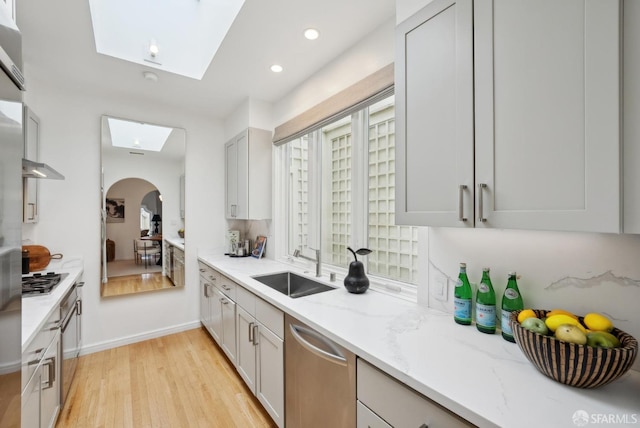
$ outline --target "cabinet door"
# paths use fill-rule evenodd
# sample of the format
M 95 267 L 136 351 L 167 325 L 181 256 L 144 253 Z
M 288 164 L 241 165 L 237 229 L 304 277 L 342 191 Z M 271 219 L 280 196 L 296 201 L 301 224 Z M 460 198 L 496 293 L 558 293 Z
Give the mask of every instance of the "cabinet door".
M 279 427 L 284 426 L 284 342 L 272 332 L 261 324 L 257 330 L 258 334 L 257 371 L 258 378 L 256 386 L 256 395 L 258 399 Z
M 254 340 L 254 335 L 256 332 L 256 319 L 240 306 L 236 306 L 237 350 L 237 356 L 236 360 L 238 372 L 250 390 L 255 394 L 256 390 L 256 348 L 257 340 Z
M 227 218 L 248 219 L 248 213 L 248 131 L 244 131 L 225 145 L 226 155 L 226 214 Z
M 238 197 L 238 182 L 237 178 L 238 170 L 237 172 L 238 156 L 238 147 L 234 139 L 225 145 L 225 153 L 226 159 L 225 163 L 226 171 L 226 218 L 233 218 L 237 217 Z
M 204 327 L 208 329 L 210 328 L 210 323 L 211 319 L 210 314 L 210 298 L 211 288 L 207 281 L 201 277 L 200 280 L 201 293 L 200 296 L 200 316 L 201 322 Z
M 208 300 L 210 300 L 210 312 L 211 316 L 210 327 L 209 331 L 216 342 L 222 347 L 222 323 L 222 308 L 221 299 L 224 298 L 223 294 L 218 290 L 214 287 L 213 288 L 212 297 Z
M 30 109 L 24 105 L 23 119 L 24 133 L 24 158 L 35 162 L 39 161 L 40 123 L 38 116 Z M 38 223 L 38 210 L 39 186 L 40 180 L 33 178 L 23 178 L 23 223 Z
M 40 427 L 40 393 L 42 381 L 41 376 L 42 367 L 38 367 L 22 393 L 21 400 L 21 427 Z
M 396 224 L 465 227 L 473 227 L 474 142 L 473 117 L 473 69 L 472 0 L 435 0 L 398 26 L 396 34 L 396 70 L 395 74 L 396 118 Z
M 640 233 L 640 168 L 636 167 L 640 164 L 640 121 L 636 119 L 640 118 L 640 2 L 632 0 L 625 0 L 624 5 L 624 40 L 623 69 L 624 81 L 624 118 L 623 122 L 624 126 L 623 136 L 624 144 L 624 233 Z
M 474 28 L 476 148 L 476 226 L 485 227 L 580 231 L 619 232 L 620 202 L 620 96 L 620 4 L 616 1 L 573 0 L 560 2 L 553 0 L 475 0 L 474 5 Z
M 180 197 L 180 218 L 183 219 L 185 218 L 185 176 L 183 173 L 180 177 L 179 181 Z
M 221 347 L 231 362 L 235 365 L 236 361 L 236 304 L 226 296 L 220 298 L 222 317 L 222 340 Z
M 60 347 L 59 332 L 56 337 L 52 342 L 43 356 L 42 370 L 41 409 L 41 428 L 50 428 L 54 427 L 60 408 L 60 370 L 59 345 Z

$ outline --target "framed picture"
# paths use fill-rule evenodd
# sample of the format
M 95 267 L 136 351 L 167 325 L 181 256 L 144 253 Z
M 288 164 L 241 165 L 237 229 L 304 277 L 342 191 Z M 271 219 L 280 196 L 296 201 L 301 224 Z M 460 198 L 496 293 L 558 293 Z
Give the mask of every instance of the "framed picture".
M 107 222 L 112 223 L 125 222 L 125 200 L 121 198 L 106 198 L 106 202 Z
M 255 242 L 254 247 L 251 254 L 252 257 L 259 258 L 263 257 L 266 245 L 266 236 L 260 236 L 260 235 L 256 238 Z

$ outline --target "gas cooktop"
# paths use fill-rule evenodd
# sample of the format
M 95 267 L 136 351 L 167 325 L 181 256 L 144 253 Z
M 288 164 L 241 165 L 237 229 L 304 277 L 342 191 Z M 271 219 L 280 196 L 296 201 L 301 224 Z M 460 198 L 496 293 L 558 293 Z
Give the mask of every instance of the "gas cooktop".
M 43 295 L 50 294 L 55 287 L 69 274 L 63 273 L 48 272 L 44 274 L 40 273 L 36 273 L 30 276 L 22 277 L 22 293 L 23 297 Z

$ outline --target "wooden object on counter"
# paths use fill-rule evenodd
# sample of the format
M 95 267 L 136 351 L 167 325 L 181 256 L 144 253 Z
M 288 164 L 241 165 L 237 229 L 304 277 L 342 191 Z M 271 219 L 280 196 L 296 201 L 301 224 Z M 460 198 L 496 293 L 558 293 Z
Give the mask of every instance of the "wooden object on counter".
M 29 272 L 39 271 L 45 269 L 49 264 L 52 259 L 60 259 L 64 256 L 59 253 L 52 255 L 49 250 L 45 247 L 40 245 L 23 245 L 21 249 L 29 251 Z

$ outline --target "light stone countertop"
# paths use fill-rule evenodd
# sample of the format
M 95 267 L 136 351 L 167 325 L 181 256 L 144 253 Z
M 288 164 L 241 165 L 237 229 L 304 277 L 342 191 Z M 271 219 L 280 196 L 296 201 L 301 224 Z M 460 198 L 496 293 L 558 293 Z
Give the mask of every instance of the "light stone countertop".
M 164 240 L 165 241 L 171 245 L 172 245 L 184 251 L 184 238 L 174 237 L 170 237 L 172 238 L 165 237 Z
M 254 275 L 287 271 L 303 272 L 286 264 L 267 259 L 243 258 L 230 258 L 211 250 L 199 251 L 198 258 L 270 303 L 313 327 L 328 337 L 407 385 L 478 426 L 519 427 L 574 427 L 573 416 L 580 409 L 588 414 L 590 426 L 640 426 L 640 372 L 630 371 L 613 383 L 594 390 L 573 388 L 556 382 L 541 374 L 524 356 L 517 345 L 506 341 L 499 335 L 481 334 L 475 327 L 456 325 L 451 315 L 370 290 L 360 295 L 347 293 L 340 278 L 332 284 L 325 275 L 321 280 L 338 288 L 328 292 L 292 299 L 252 279 Z M 314 277 L 312 272 L 303 275 Z M 618 423 L 611 423 L 613 417 Z

